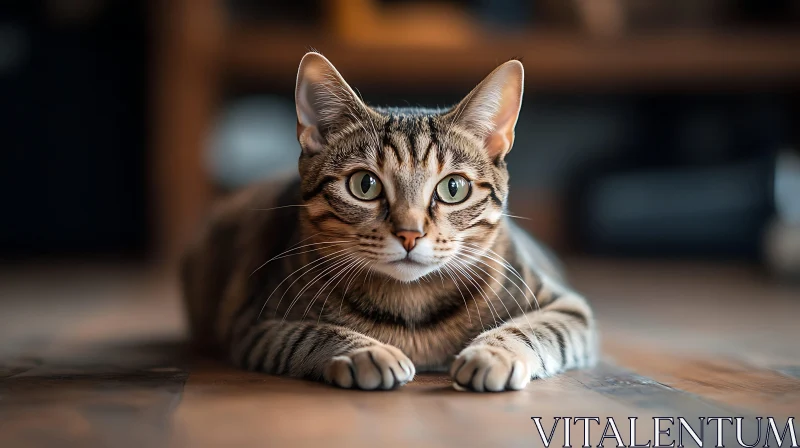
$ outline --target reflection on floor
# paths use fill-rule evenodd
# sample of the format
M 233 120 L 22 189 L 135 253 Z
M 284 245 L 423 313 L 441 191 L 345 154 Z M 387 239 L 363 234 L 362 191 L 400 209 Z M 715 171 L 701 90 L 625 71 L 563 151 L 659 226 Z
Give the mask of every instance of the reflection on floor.
M 592 428 L 591 443 L 598 445 L 607 417 L 615 417 L 625 443 L 629 443 L 629 417 L 640 417 L 640 443 L 653 437 L 652 416 L 684 417 L 695 423 L 700 416 L 774 416 L 782 429 L 787 417 L 800 411 L 800 289 L 772 284 L 749 267 L 734 266 L 569 260 L 573 282 L 592 300 L 602 327 L 604 358 L 598 367 L 532 383 L 522 392 L 484 395 L 453 391 L 446 376 L 422 375 L 401 390 L 375 393 L 344 391 L 317 384 L 237 371 L 221 363 L 192 357 L 185 348 L 180 305 L 172 276 L 152 269 L 72 265 L 68 268 L 5 268 L 0 271 L 0 447 L 37 446 L 375 446 L 413 445 L 418 446 L 542 446 L 533 418 L 540 415 L 547 434 L 557 416 L 599 416 L 603 425 Z M 570 431 L 574 447 L 582 445 L 583 427 L 579 423 Z M 704 439 L 713 447 L 716 428 L 708 425 Z M 725 440 L 734 440 L 735 430 L 726 428 Z M 561 425 L 555 443 L 563 446 Z

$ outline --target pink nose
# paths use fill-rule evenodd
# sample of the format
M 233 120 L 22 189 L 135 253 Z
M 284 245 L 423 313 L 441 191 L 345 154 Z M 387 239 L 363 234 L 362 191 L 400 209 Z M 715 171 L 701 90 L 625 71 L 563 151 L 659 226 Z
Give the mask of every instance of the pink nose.
M 400 239 L 402 243 L 404 248 L 409 252 L 415 247 L 416 240 L 424 236 L 421 232 L 410 230 L 402 230 L 394 233 Z

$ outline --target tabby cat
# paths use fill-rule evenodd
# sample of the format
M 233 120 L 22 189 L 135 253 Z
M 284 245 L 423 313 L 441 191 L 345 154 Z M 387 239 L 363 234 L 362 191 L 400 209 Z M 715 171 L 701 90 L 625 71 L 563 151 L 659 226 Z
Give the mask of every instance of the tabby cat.
M 447 110 L 368 108 L 322 54 L 306 53 L 300 64 L 296 87 L 297 135 L 301 149 L 298 178 L 256 186 L 222 203 L 212 214 L 210 223 L 185 255 L 182 276 L 191 329 L 196 340 L 220 348 L 242 368 L 279 375 L 323 381 L 342 388 L 391 389 L 411 381 L 417 371 L 449 371 L 455 387 L 479 391 L 521 390 L 532 379 L 550 376 L 568 369 L 592 365 L 597 356 L 596 324 L 586 300 L 566 285 L 555 261 L 505 215 L 509 179 L 505 157 L 511 148 L 523 90 L 523 66 L 514 59 L 498 67 L 457 105 Z

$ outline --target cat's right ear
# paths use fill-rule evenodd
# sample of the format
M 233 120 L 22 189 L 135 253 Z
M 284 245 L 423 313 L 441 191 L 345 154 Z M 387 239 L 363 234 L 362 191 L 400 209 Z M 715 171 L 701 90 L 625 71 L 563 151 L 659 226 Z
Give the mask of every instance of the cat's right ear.
M 484 146 L 487 153 L 492 159 L 503 158 L 511 149 L 514 143 L 515 129 L 522 102 L 524 79 L 524 72 L 522 64 L 517 60 L 511 60 L 501 65 L 490 74 L 460 103 L 451 112 L 454 120 L 466 129 L 484 140 Z
M 297 138 L 304 152 L 311 154 L 316 154 L 324 148 L 328 134 L 335 131 L 354 119 L 359 119 L 366 107 L 349 85 L 345 81 L 333 65 L 321 54 L 314 52 L 309 52 L 302 58 L 298 71 L 295 94 L 297 117 Z

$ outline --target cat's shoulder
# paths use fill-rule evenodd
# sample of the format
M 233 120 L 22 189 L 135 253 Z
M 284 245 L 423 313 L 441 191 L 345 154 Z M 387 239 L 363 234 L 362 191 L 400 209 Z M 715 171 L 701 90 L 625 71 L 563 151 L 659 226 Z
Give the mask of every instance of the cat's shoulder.
M 296 215 L 291 212 L 294 204 L 300 204 L 300 198 L 299 177 L 295 174 L 274 178 L 256 183 L 215 201 L 210 210 L 203 225 L 201 225 L 193 241 L 207 244 L 221 236 L 228 240 L 229 236 L 253 233 L 255 229 L 268 225 L 277 218 L 296 220 Z M 282 213 L 270 213 L 274 210 L 282 210 L 287 209 Z
M 295 173 L 291 173 L 259 182 L 248 187 L 236 195 L 240 198 L 233 198 L 234 207 L 244 205 L 252 207 L 265 208 L 271 208 L 297 204 L 301 204 L 300 193 L 300 177 Z
M 211 214 L 215 220 L 227 220 L 250 211 L 263 211 L 290 204 L 298 204 L 300 195 L 300 180 L 297 174 L 287 174 L 282 176 L 269 179 L 252 184 L 219 200 L 214 204 Z
M 510 219 L 506 218 L 506 228 L 510 239 L 517 252 L 517 255 L 529 266 L 539 272 L 547 275 L 556 280 L 565 280 L 565 275 L 562 263 L 552 250 L 528 232 L 520 227 Z

